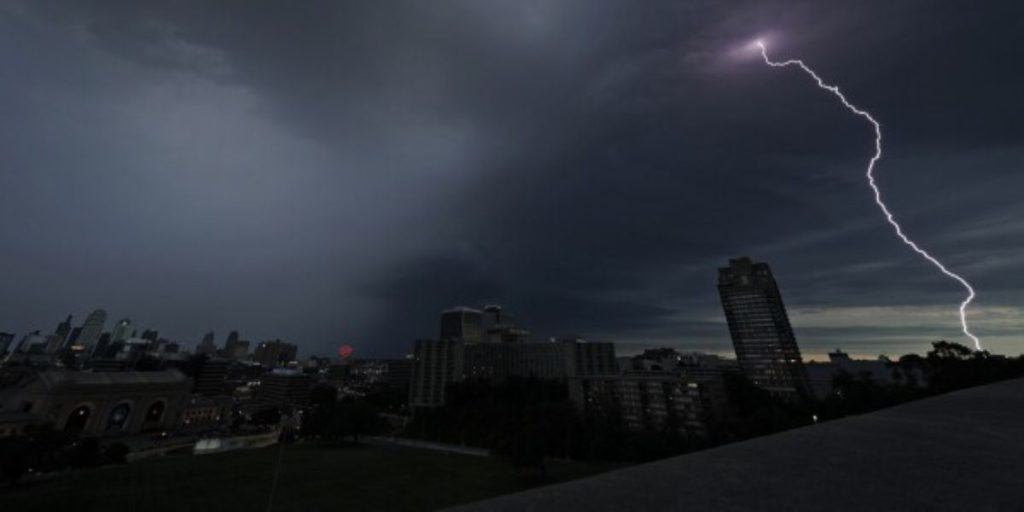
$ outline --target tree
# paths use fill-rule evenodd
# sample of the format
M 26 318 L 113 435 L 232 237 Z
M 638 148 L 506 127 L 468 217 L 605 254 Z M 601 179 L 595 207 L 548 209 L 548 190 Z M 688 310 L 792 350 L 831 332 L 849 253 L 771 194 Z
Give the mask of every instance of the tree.
M 338 391 L 334 386 L 322 384 L 317 384 L 310 391 L 309 400 L 310 406 L 317 407 L 331 405 L 338 400 Z
M 514 467 L 518 469 L 532 468 L 543 471 L 545 450 L 544 449 L 545 425 L 536 418 L 524 417 L 517 419 L 507 418 L 499 436 L 492 449 L 499 456 L 507 461 Z

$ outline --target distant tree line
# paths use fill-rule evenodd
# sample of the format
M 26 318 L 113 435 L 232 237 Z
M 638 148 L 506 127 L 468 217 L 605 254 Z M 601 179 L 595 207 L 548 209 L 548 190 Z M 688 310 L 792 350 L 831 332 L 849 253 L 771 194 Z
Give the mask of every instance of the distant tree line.
M 404 399 L 393 389 L 385 385 L 370 386 L 362 396 L 346 396 L 339 399 L 338 392 L 334 386 L 319 383 L 311 390 L 308 408 L 304 409 L 300 428 L 298 433 L 300 437 L 330 442 L 347 442 L 358 443 L 361 436 L 384 433 L 389 427 L 381 417 L 381 413 L 396 407 Z
M 1024 376 L 1024 356 L 1015 357 L 997 356 L 984 351 L 975 351 L 961 344 L 945 341 L 937 341 L 932 344 L 932 349 L 924 357 L 914 354 L 905 355 L 888 365 L 893 377 L 892 381 L 887 383 L 877 380 L 869 374 L 855 374 L 840 372 L 834 377 L 832 394 L 815 406 L 822 419 L 831 419 L 853 414 L 859 414 L 918 399 L 966 388 Z
M 483 380 L 469 380 L 451 384 L 443 407 L 418 412 L 403 432 L 405 436 L 446 443 L 487 448 L 516 467 L 543 469 L 545 458 L 572 459 L 617 462 L 651 460 L 706 445 L 706 440 L 687 437 L 670 428 L 641 432 L 632 432 L 625 428 L 618 411 L 611 409 L 599 415 L 584 417 L 569 398 L 566 387 L 562 382 L 513 377 L 499 384 Z

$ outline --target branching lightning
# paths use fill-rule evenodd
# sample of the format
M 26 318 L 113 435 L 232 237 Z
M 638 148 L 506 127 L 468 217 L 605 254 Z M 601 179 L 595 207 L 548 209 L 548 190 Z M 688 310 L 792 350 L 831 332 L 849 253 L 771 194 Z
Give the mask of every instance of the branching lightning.
M 881 125 L 871 114 L 851 104 L 837 86 L 825 83 L 821 77 L 801 60 L 797 59 L 792 59 L 780 62 L 771 60 L 768 55 L 766 46 L 763 41 L 759 40 L 754 43 L 760 50 L 761 55 L 768 66 L 780 68 L 792 66 L 798 67 L 816 81 L 818 87 L 831 93 L 840 100 L 847 109 L 870 122 L 874 129 L 875 135 L 875 152 L 868 164 L 866 172 L 868 183 L 874 194 L 875 201 L 899 238 L 908 246 L 940 270 L 945 275 L 955 280 L 963 286 L 967 292 L 967 296 L 960 305 L 959 310 L 960 320 L 963 333 L 973 341 L 977 350 L 982 350 L 980 340 L 969 330 L 966 317 L 966 309 L 976 296 L 974 289 L 966 279 L 948 269 L 938 260 L 907 237 L 891 212 L 883 201 L 881 192 L 875 181 L 874 170 L 876 164 L 882 156 L 882 144 Z

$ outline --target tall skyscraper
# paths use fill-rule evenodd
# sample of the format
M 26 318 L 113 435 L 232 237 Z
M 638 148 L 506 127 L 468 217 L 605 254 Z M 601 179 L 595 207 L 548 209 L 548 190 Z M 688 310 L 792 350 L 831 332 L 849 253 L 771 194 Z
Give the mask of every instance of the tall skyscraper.
M 111 332 L 111 338 L 112 342 L 116 342 L 123 341 L 131 337 L 132 337 L 133 329 L 131 321 L 127 318 L 124 318 L 116 322 Z
M 106 311 L 102 309 L 98 309 L 90 313 L 81 327 L 81 330 L 77 339 L 76 344 L 82 347 L 82 352 L 86 358 L 91 357 L 102 334 L 107 315 Z
M 719 269 L 718 289 L 739 365 L 744 374 L 756 385 L 784 398 L 794 398 L 807 395 L 809 391 L 808 379 L 789 319 L 778 286 L 767 263 L 754 263 L 749 257 L 730 259 L 729 266 Z
M 45 344 L 45 338 L 41 335 L 39 330 L 36 330 L 23 336 L 17 347 L 16 352 L 25 353 L 41 353 Z M 33 349 L 34 344 L 39 348 Z
M 67 341 L 68 337 L 72 330 L 71 322 L 72 320 L 72 315 L 69 314 L 63 322 L 59 323 L 54 333 L 55 335 L 60 337 L 61 343 Z
M 14 333 L 0 332 L 0 356 L 5 355 L 9 350 L 13 350 L 12 344 L 15 337 Z
M 482 312 L 477 310 L 466 307 L 457 307 L 441 312 L 441 323 L 440 340 L 459 340 L 468 343 L 478 343 L 482 341 Z
M 54 354 L 58 352 L 61 348 L 63 344 L 63 339 L 60 335 L 56 334 L 52 334 L 46 337 L 45 346 L 43 351 L 48 354 Z
M 67 339 L 65 346 L 69 346 L 77 344 L 77 341 L 80 336 L 82 328 L 81 326 L 73 327 Z
M 247 356 L 249 343 L 248 341 L 240 340 L 238 331 L 231 331 L 226 340 L 222 356 L 228 358 L 238 360 L 243 359 Z
M 198 354 L 215 355 L 217 351 L 215 341 L 215 333 L 212 331 L 208 331 L 204 336 L 201 342 L 197 345 L 196 352 Z

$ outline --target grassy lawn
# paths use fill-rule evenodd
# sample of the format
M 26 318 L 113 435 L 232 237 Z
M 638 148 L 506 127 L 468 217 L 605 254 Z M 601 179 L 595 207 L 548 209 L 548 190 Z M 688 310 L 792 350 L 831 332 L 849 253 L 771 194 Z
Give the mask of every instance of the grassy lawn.
M 416 449 L 365 446 L 337 448 L 290 446 L 284 450 L 278 486 L 272 511 L 407 510 L 429 510 L 513 492 L 535 486 L 587 476 L 603 469 L 579 463 L 549 463 L 546 479 L 526 478 L 501 461 L 491 458 L 455 455 Z M 74 472 L 53 481 L 0 490 L 0 511 L 202 511 L 267 511 L 269 493 L 279 449 L 271 448 L 197 456 L 174 456 L 145 460 L 125 465 Z

